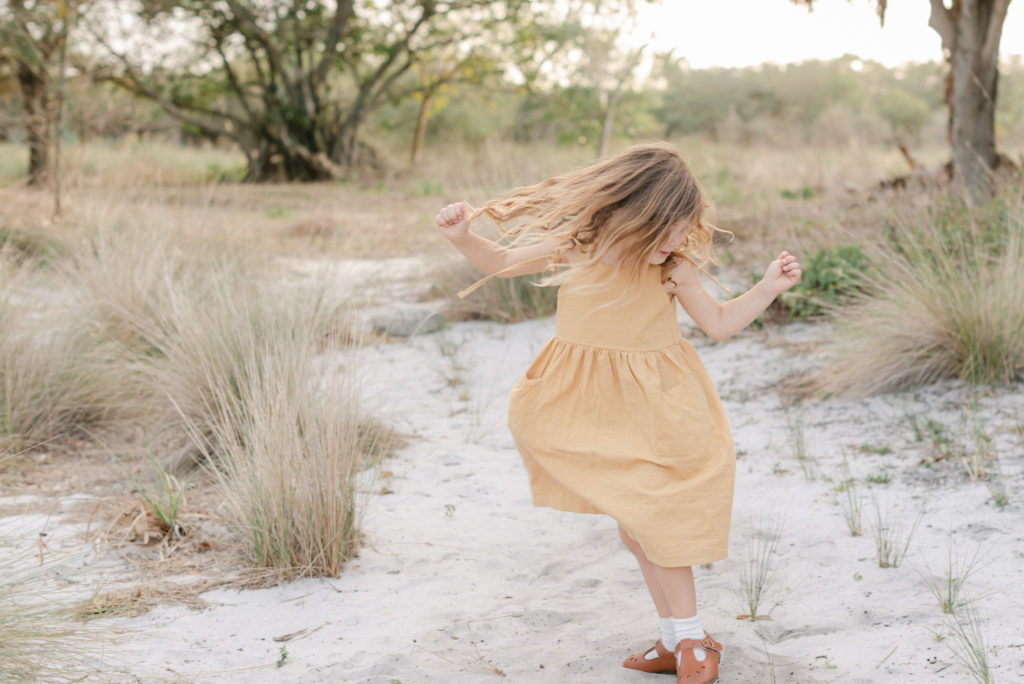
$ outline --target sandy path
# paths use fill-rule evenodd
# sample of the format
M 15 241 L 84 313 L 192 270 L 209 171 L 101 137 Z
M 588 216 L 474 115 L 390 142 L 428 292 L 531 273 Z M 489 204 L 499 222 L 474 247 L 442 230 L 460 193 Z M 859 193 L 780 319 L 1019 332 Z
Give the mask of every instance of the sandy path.
M 441 332 L 358 352 L 369 399 L 415 439 L 381 468 L 392 475 L 365 484 L 367 544 L 339 579 L 307 579 L 266 590 L 208 592 L 206 612 L 163 606 L 139 618 L 105 621 L 128 635 L 110 656 L 145 681 L 447 683 L 524 682 L 664 682 L 670 679 L 625 671 L 619 664 L 629 652 L 646 648 L 656 637 L 655 615 L 631 557 L 618 542 L 614 523 L 604 517 L 575 515 L 531 507 L 526 478 L 504 424 L 508 390 L 552 331 L 552 319 L 505 326 L 466 322 Z M 789 326 L 773 336 L 752 332 L 722 344 L 694 340 L 724 400 L 739 454 L 730 560 L 696 570 L 702 621 L 726 647 L 720 682 L 783 682 L 905 682 L 911 684 L 970 681 L 944 641 L 935 639 L 944 617 L 913 566 L 944 568 L 950 531 L 960 554 L 982 545 L 987 563 L 968 580 L 965 592 L 977 597 L 997 682 L 1024 681 L 1024 527 L 1021 513 L 1023 445 L 1011 428 L 1024 422 L 1024 400 L 1019 387 L 983 396 L 977 416 L 999 452 L 1011 504 L 997 509 L 984 482 L 969 482 L 952 462 L 928 470 L 918 464 L 929 449 L 915 439 L 907 414 L 942 421 L 953 435 L 959 430 L 966 390 L 951 383 L 915 393 L 854 401 L 828 399 L 785 408 L 777 390 L 784 380 L 822 357 L 807 343 L 829 332 L 825 327 Z M 741 621 L 740 577 L 755 529 L 781 525 L 773 585 L 765 598 L 771 621 Z M 871 491 L 885 509 L 909 525 L 923 504 L 926 512 L 902 567 L 879 569 L 871 531 Z M 844 453 L 864 494 L 864 537 L 852 537 L 840 514 L 835 487 Z M 795 425 L 802 429 L 807 459 L 797 461 Z M 885 455 L 857 451 L 863 445 L 893 449 Z M 285 643 L 273 639 L 308 629 Z

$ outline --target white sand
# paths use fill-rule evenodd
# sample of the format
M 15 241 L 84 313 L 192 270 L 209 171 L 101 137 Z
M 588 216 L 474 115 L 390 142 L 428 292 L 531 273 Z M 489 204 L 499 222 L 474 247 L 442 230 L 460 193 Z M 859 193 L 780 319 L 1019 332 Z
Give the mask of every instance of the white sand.
M 657 637 L 656 616 L 632 558 L 618 540 L 614 522 L 602 516 L 575 515 L 532 507 L 523 469 L 504 424 L 508 390 L 552 331 L 551 319 L 506 326 L 467 322 L 408 342 L 374 346 L 358 353 L 370 400 L 414 439 L 381 469 L 393 475 L 366 484 L 365 546 L 338 579 L 311 579 L 258 591 L 215 591 L 204 594 L 208 611 L 162 606 L 139 618 L 103 621 L 125 633 L 108 654 L 114 669 L 133 672 L 143 681 L 206 682 L 573 682 L 667 682 L 671 678 L 626 671 L 619 664 L 630 652 L 647 649 Z M 703 626 L 726 645 L 720 682 L 795 682 L 971 682 L 948 646 L 954 639 L 936 640 L 945 618 L 914 567 L 944 571 L 950 532 L 958 555 L 982 548 L 984 563 L 966 582 L 990 646 L 989 659 L 996 682 L 1024 682 L 1024 534 L 1021 439 L 1011 428 L 1024 422 L 1022 387 L 987 393 L 973 419 L 992 435 L 1011 504 L 998 509 L 985 482 L 965 479 L 961 465 L 949 461 L 930 469 L 919 465 L 931 445 L 916 441 L 906 414 L 941 421 L 953 438 L 973 444 L 961 419 L 968 388 L 955 384 L 861 401 L 811 400 L 786 410 L 777 391 L 782 381 L 825 358 L 806 343 L 829 334 L 825 326 L 791 326 L 773 334 L 749 332 L 723 344 L 693 340 L 725 403 L 739 454 L 730 559 L 695 571 Z M 742 621 L 741 572 L 749 562 L 752 530 L 782 525 L 771 585 L 762 607 L 771 621 Z M 902 567 L 879 569 L 872 537 L 872 492 L 885 511 L 910 525 L 923 504 L 925 514 Z M 864 495 L 864 537 L 851 537 L 841 515 L 835 490 L 844 453 Z M 807 460 L 799 462 L 792 425 L 802 426 Z M 888 456 L 858 452 L 860 445 L 892 448 Z M 886 472 L 892 480 L 885 485 L 865 482 Z M 284 643 L 273 639 L 302 630 L 310 630 Z M 288 653 L 282 668 L 275 667 L 283 645 Z

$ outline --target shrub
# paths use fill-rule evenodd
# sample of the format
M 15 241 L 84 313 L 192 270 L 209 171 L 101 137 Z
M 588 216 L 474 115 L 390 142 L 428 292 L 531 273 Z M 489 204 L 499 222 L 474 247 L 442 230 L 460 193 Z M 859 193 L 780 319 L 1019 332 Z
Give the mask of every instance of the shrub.
M 558 288 L 537 286 L 538 280 L 542 278 L 542 274 L 530 274 L 506 278 L 493 278 L 466 298 L 453 300 L 451 315 L 460 320 L 470 319 L 491 320 L 508 323 L 548 316 L 554 313 L 556 308 Z M 442 278 L 439 287 L 440 291 L 451 297 L 483 276 L 478 269 L 464 261 L 448 271 Z
M 834 363 L 827 367 L 820 380 L 824 388 L 862 394 L 903 389 L 951 378 L 982 384 L 1007 383 L 1024 378 L 1024 235 L 1024 209 L 1020 198 L 1014 201 L 999 200 L 988 206 L 975 208 L 946 200 L 950 206 L 905 220 L 890 232 L 888 242 L 871 247 L 872 270 L 865 275 L 863 289 L 850 296 L 850 303 L 834 313 L 840 338 Z
M 20 450 L 79 434 L 84 430 L 92 430 L 115 418 L 131 396 L 130 375 L 119 348 L 97 332 L 87 319 L 61 299 L 41 296 L 40 275 L 21 268 L 8 269 L 0 266 L 0 342 L 0 439 L 8 449 Z
M 835 308 L 862 290 L 870 265 L 868 257 L 858 245 L 821 249 L 802 262 L 803 274 L 801 280 L 771 306 L 776 312 L 784 314 L 790 322 L 824 315 L 829 310 Z M 761 278 L 752 276 L 754 283 Z

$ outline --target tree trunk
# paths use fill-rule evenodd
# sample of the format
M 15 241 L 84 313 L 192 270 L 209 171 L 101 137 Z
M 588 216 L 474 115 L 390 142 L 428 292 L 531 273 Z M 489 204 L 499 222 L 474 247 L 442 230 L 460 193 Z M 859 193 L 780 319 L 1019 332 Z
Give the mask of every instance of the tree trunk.
M 246 182 L 284 182 L 288 181 L 313 182 L 340 179 L 344 174 L 344 168 L 330 159 L 326 153 L 311 150 L 309 146 L 296 141 L 285 129 L 278 128 L 271 131 L 265 131 L 257 137 L 259 142 L 255 151 L 247 151 L 248 170 L 245 178 Z
M 55 122 L 54 175 L 54 214 L 58 217 L 61 213 L 62 165 L 61 152 L 62 130 L 64 105 L 67 95 L 66 63 L 67 43 L 70 37 L 70 28 L 74 21 L 74 4 L 69 2 L 64 5 L 65 11 L 62 34 L 60 42 L 58 66 L 58 86 Z
M 1009 0 L 957 0 L 950 9 L 946 9 L 942 0 L 932 0 L 931 26 L 940 34 L 950 65 L 950 85 L 948 89 L 950 114 L 950 140 L 953 152 L 953 176 L 976 199 L 983 200 L 991 195 L 993 188 L 992 172 L 999 161 L 995 145 L 995 108 L 997 93 L 999 44 Z
M 426 90 L 423 94 L 423 98 L 418 112 L 410 156 L 410 165 L 415 166 L 418 162 L 425 135 L 430 106 L 435 94 L 433 90 Z
M 607 103 L 601 133 L 598 154 L 598 159 L 603 159 L 606 155 L 610 143 L 616 109 L 624 82 L 620 81 L 615 90 L 608 95 Z
M 23 110 L 29 148 L 29 158 L 28 181 L 30 185 L 38 185 L 44 182 L 47 173 L 51 117 L 49 97 L 45 79 L 25 63 L 20 63 L 17 75 L 23 102 Z
M 986 37 L 992 19 L 994 0 L 979 0 L 975 3 L 965 2 L 959 17 L 958 38 L 951 55 L 953 107 L 951 113 L 954 173 L 974 196 L 982 197 L 991 193 L 992 186 L 991 170 L 995 168 L 998 157 L 995 146 L 995 107 L 998 79 L 998 41 L 994 51 L 984 51 Z

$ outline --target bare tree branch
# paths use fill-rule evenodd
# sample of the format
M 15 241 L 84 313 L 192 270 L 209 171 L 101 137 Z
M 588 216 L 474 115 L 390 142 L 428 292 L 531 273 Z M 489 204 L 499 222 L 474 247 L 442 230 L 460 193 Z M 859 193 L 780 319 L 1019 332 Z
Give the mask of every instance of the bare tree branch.
M 219 33 L 214 33 L 212 37 L 215 49 L 221 59 L 230 84 L 237 95 L 244 110 L 250 119 L 254 119 L 255 117 L 243 87 L 237 77 L 229 59 L 226 54 L 223 47 L 223 36 Z
M 952 51 L 954 47 L 956 38 L 954 22 L 950 12 L 945 6 L 943 0 L 930 0 L 931 4 L 931 12 L 929 21 L 929 25 L 940 35 L 943 48 L 947 50 Z
M 1002 32 L 1010 0 L 995 0 L 983 44 L 980 50 L 981 59 L 988 62 L 998 59 L 998 50 Z
M 337 48 L 340 38 L 353 14 L 354 0 L 338 0 L 337 8 L 331 22 L 325 42 L 324 53 L 315 69 L 314 75 L 316 85 L 322 84 L 326 79 L 328 71 L 337 53 Z

